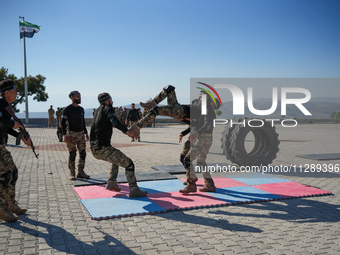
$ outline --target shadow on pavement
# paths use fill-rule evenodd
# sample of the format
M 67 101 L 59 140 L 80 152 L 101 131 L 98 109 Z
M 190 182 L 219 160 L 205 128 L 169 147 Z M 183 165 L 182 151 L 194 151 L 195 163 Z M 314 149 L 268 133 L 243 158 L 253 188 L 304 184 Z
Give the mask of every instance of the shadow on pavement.
M 241 213 L 235 213 L 221 210 L 213 211 L 207 213 L 214 214 L 221 214 L 227 216 L 238 216 L 245 217 L 264 218 L 268 218 L 284 220 L 289 221 L 296 223 L 334 222 L 340 222 L 340 205 L 335 205 L 314 200 L 310 200 L 298 198 L 295 199 L 280 200 L 279 203 L 258 203 L 254 204 L 234 205 L 243 207 L 245 212 L 250 211 L 246 209 L 266 210 L 271 212 L 267 214 Z
M 89 244 L 81 241 L 76 238 L 73 234 L 58 226 L 34 220 L 29 218 L 25 215 L 24 217 L 20 217 L 20 221 L 13 223 L 5 223 L 7 226 L 20 231 L 27 235 L 31 235 L 37 238 L 43 238 L 48 246 L 58 251 L 67 253 L 68 254 L 84 254 L 91 251 L 98 251 L 110 253 L 110 250 L 112 253 L 129 254 L 137 254 L 132 251 L 115 238 L 105 233 L 101 230 L 96 227 L 94 228 L 104 235 L 103 240 Z
M 217 220 L 206 217 L 198 216 L 190 214 L 185 214 L 185 212 L 181 211 L 175 211 L 177 212 L 173 212 L 158 214 L 154 215 L 165 219 L 177 221 L 185 223 L 190 223 L 209 227 L 213 227 L 222 229 L 226 230 L 235 231 L 249 232 L 258 233 L 262 232 L 262 230 L 258 228 L 240 224 L 231 223 L 225 219 L 221 219 Z

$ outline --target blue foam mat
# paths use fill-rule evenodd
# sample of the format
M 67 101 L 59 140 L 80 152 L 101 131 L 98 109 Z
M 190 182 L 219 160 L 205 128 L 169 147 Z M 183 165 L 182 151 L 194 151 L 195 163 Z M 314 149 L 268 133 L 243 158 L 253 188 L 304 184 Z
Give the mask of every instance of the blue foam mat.
M 147 181 L 141 182 L 138 184 L 141 189 L 148 192 L 149 194 L 165 192 L 173 192 L 178 191 L 178 190 L 183 188 L 183 182 L 177 179 L 173 180 L 153 181 Z
M 139 198 L 119 197 L 112 198 L 105 198 L 93 199 L 79 200 L 88 213 L 92 219 L 104 219 L 116 217 L 137 215 L 141 215 L 145 214 L 165 212 L 166 210 L 156 204 L 146 197 Z

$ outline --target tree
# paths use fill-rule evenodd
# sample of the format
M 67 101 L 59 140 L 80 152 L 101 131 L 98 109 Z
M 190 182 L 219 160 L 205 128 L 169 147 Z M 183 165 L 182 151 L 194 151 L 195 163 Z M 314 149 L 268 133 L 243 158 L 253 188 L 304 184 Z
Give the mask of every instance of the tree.
M 219 110 L 216 110 L 216 115 L 219 116 L 223 113 Z
M 336 116 L 336 112 L 333 112 L 330 116 L 330 118 L 335 118 Z
M 39 102 L 43 102 L 47 101 L 48 97 L 48 93 L 45 92 L 46 88 L 44 85 L 43 85 L 46 79 L 45 77 L 39 74 L 35 77 L 31 76 L 27 77 L 27 82 L 28 96 L 34 96 L 33 99 Z M 18 95 L 16 100 L 12 104 L 14 111 L 16 112 L 20 111 L 16 108 L 17 105 L 22 103 L 25 102 L 25 97 L 24 76 L 19 79 L 13 74 L 8 74 L 8 69 L 7 69 L 3 67 L 0 70 L 0 81 L 8 79 L 11 79 L 15 81 L 16 86 Z
M 336 116 L 336 118 L 340 118 L 340 112 L 338 112 Z

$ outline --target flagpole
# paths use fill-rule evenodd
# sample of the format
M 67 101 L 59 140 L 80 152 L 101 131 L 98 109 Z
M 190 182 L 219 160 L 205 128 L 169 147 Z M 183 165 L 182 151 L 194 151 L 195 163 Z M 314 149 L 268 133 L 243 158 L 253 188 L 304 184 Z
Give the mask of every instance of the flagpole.
M 26 52 L 25 33 L 23 38 L 24 40 L 24 67 L 25 77 L 24 81 L 25 95 L 25 108 L 26 124 L 29 124 L 29 120 L 28 105 L 28 92 L 27 77 L 27 73 L 26 56 Z M 22 18 L 24 22 L 24 17 L 19 16 L 19 18 Z

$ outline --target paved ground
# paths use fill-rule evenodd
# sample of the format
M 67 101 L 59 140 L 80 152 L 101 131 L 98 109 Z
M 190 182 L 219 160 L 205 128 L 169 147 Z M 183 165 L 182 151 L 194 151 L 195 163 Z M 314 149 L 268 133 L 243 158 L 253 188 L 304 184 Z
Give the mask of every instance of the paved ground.
M 78 201 L 77 195 L 73 191 L 67 166 L 68 154 L 64 143 L 58 143 L 55 129 L 33 128 L 29 130 L 40 155 L 38 161 L 29 149 L 12 146 L 8 146 L 19 169 L 19 179 L 17 185 L 17 199 L 22 207 L 28 207 L 28 213 L 20 218 L 17 223 L 11 224 L 0 222 L 0 254 L 223 254 L 340 254 L 339 229 L 340 213 L 340 190 L 339 175 L 334 173 L 322 174 L 294 173 L 285 174 L 281 177 L 327 190 L 333 192 L 334 196 L 327 196 L 285 200 L 272 202 L 247 204 L 162 213 L 158 214 L 97 221 L 91 220 Z M 340 164 L 339 160 L 327 161 L 316 161 L 295 157 L 296 154 L 325 153 L 340 153 L 340 126 L 336 124 L 312 124 L 289 128 L 277 127 L 281 142 L 279 155 L 272 165 L 328 164 Z M 142 129 L 142 143 L 131 143 L 129 138 L 116 130 L 112 142 L 135 161 L 136 171 L 151 171 L 151 166 L 180 164 L 178 160 L 182 145 L 178 143 L 178 133 L 186 127 L 177 125 Z M 109 164 L 94 159 L 89 151 L 86 161 L 86 173 L 91 174 L 104 174 L 109 172 Z M 215 146 L 209 157 L 228 163 L 226 159 Z M 215 143 L 219 143 L 218 135 L 222 132 L 220 126 L 215 137 Z

